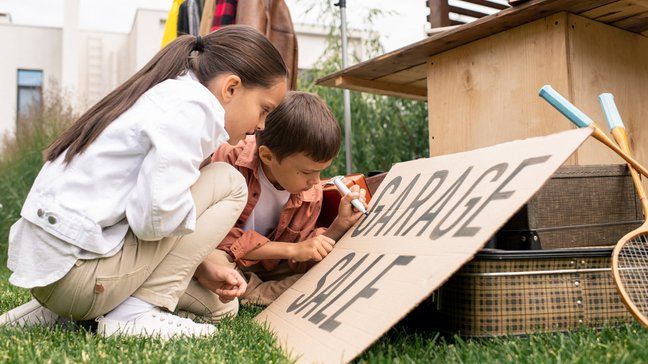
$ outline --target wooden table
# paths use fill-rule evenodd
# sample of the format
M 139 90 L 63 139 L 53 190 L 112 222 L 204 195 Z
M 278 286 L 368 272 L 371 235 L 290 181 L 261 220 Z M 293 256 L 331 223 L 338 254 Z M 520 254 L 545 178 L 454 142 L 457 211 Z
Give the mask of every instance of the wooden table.
M 593 0 L 589 1 L 563 0 L 534 0 L 430 37 L 422 41 L 319 79 L 318 84 L 360 91 L 399 96 L 427 101 L 429 112 L 429 136 L 431 156 L 464 151 L 512 140 L 548 134 L 570 128 L 570 123 L 536 95 L 543 84 L 550 84 L 601 125 L 606 125 L 596 96 L 604 91 L 613 93 L 633 140 L 635 153 L 640 161 L 648 161 L 648 108 L 648 0 Z M 621 163 L 621 159 L 594 141 L 589 141 L 569 160 L 570 164 L 596 164 Z

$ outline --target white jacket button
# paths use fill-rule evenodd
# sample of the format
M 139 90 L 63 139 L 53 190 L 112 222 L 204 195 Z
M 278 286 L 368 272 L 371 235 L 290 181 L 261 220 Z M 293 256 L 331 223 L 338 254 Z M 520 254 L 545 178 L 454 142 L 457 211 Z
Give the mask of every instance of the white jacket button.
M 37 212 L 37 216 L 42 218 L 44 216 L 44 212 L 43 209 L 38 209 Z
M 54 224 L 58 221 L 57 220 L 54 216 L 49 216 L 48 218 L 48 222 L 53 225 Z

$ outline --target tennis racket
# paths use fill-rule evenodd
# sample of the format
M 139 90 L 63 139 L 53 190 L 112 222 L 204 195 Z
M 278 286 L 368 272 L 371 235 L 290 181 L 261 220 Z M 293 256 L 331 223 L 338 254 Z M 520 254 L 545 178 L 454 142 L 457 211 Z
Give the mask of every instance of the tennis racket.
M 612 271 L 615 283 L 623 301 L 632 313 L 644 326 L 648 326 L 648 221 L 644 221 L 641 226 L 622 237 L 615 247 L 612 257 Z M 620 116 L 612 94 L 605 93 L 600 95 L 599 99 L 612 134 L 621 149 L 630 156 L 631 152 L 625 127 Z M 630 165 L 630 172 L 642 206 L 644 219 L 648 218 L 648 202 L 644 188 L 638 173 Z
M 540 90 L 539 95 L 570 120 L 574 124 L 580 128 L 589 127 L 593 129 L 592 136 L 614 151 L 630 165 L 641 174 L 648 177 L 648 170 L 626 153 L 619 148 L 587 115 L 577 108 L 556 91 L 550 85 L 545 85 Z

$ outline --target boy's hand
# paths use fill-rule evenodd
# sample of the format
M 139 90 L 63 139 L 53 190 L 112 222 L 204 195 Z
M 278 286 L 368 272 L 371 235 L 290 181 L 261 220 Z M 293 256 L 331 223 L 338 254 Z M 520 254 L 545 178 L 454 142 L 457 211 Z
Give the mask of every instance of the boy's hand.
M 343 234 L 363 216 L 362 212 L 356 210 L 350 202 L 354 199 L 358 198 L 367 209 L 366 198 L 366 191 L 357 185 L 355 185 L 350 188 L 351 192 L 345 196 L 343 196 L 339 206 L 337 217 L 331 225 L 331 228 L 343 231 Z
M 295 262 L 320 261 L 325 258 L 333 248 L 335 241 L 332 239 L 323 235 L 319 235 L 292 245 L 293 249 L 291 256 L 291 260 Z
M 240 297 L 245 293 L 247 286 L 245 279 L 240 275 L 236 269 L 224 266 L 210 260 L 209 255 L 199 266 L 194 275 L 201 285 L 218 295 L 220 300 L 224 303 L 229 302 L 238 297 Z

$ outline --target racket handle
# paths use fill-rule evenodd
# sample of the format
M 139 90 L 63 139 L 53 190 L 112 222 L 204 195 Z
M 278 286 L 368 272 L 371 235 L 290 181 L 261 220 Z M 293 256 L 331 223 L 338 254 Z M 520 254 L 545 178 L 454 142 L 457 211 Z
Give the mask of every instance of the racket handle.
M 641 174 L 648 177 L 648 170 L 621 149 L 589 117 L 577 108 L 556 91 L 549 85 L 545 85 L 540 90 L 539 95 L 551 104 L 555 108 L 580 128 L 589 127 L 593 128 L 592 136 L 607 146 L 620 156 Z
M 630 156 L 631 152 L 629 140 L 628 136 L 620 115 L 614 101 L 613 95 L 609 93 L 604 93 L 599 96 L 599 101 L 603 110 L 612 135 L 620 148 Z M 648 202 L 645 190 L 638 173 L 630 164 L 629 164 L 631 176 L 637 192 L 643 211 L 644 217 L 648 218 Z
M 614 101 L 614 96 L 610 93 L 601 93 L 598 98 L 604 113 L 610 131 L 617 127 L 625 128 L 622 120 Z
M 573 123 L 580 128 L 587 127 L 594 121 L 590 118 L 566 99 L 549 85 L 544 85 L 539 92 L 539 96 L 544 99 Z

